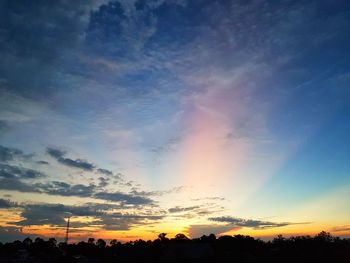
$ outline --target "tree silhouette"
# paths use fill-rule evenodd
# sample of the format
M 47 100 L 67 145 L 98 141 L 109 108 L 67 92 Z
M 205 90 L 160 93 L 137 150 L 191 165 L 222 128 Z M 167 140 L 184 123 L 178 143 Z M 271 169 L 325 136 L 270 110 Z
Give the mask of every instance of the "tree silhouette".
M 95 239 L 93 238 L 88 238 L 88 244 L 93 245 L 94 245 Z
M 106 242 L 102 239 L 98 239 L 96 243 L 97 247 L 102 248 L 104 248 L 106 246 Z
M 180 240 L 178 241 L 185 240 L 189 240 L 189 238 L 185 235 L 181 233 L 175 235 L 175 240 Z
M 158 237 L 160 241 L 165 241 L 169 239 L 167 238 L 166 237 L 167 233 L 160 233 L 158 236 Z
M 29 247 L 33 242 L 31 238 L 28 237 L 24 239 L 22 243 L 27 247 Z
M 11 243 L 0 244 L 0 263 L 21 262 L 55 263 L 62 262 L 66 263 L 75 262 L 87 263 L 92 262 L 125 262 L 129 263 L 138 262 L 167 262 L 171 263 L 180 262 L 194 263 L 225 262 L 322 262 L 350 262 L 350 239 L 333 237 L 327 232 L 323 231 L 313 237 L 309 236 L 298 236 L 286 238 L 280 235 L 272 240 L 266 242 L 249 236 L 239 235 L 231 236 L 227 235 L 216 238 L 215 234 L 205 235 L 199 238 L 190 239 L 181 233 L 170 239 L 166 238 L 166 233 L 162 233 L 153 241 L 138 240 L 121 243 L 114 239 L 110 241 L 108 247 L 103 239 L 89 238 L 87 242 L 83 241 L 69 244 L 62 242 L 57 246 L 57 239 L 51 238 L 46 241 L 39 237 L 33 241 L 28 237 L 21 241 L 17 240 Z

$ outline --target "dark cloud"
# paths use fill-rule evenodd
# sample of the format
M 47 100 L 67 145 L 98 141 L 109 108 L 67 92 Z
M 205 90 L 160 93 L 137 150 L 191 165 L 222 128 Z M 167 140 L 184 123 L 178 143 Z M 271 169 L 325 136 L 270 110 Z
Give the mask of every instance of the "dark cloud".
M 153 204 L 154 202 L 153 200 L 147 197 L 134 195 L 130 194 L 127 194 L 119 192 L 107 193 L 109 192 L 99 192 L 94 195 L 95 198 L 97 198 L 112 201 L 126 203 L 124 204 L 141 205 Z
M 109 179 L 107 177 L 107 179 L 103 177 L 99 177 L 98 180 L 99 178 L 99 182 L 98 186 L 104 188 L 102 187 L 106 187 L 109 183 Z
M 64 182 L 54 181 L 43 183 L 34 183 L 34 184 L 23 182 L 15 177 L 6 178 L 7 177 L 0 179 L 0 189 L 5 190 L 11 190 L 23 192 L 29 192 L 44 193 L 50 195 L 68 196 L 89 197 L 96 198 L 104 200 L 112 201 L 130 205 L 150 205 L 154 203 L 154 201 L 148 197 L 125 193 L 119 192 L 97 192 L 98 188 L 96 185 L 92 184 L 88 185 L 78 184 L 69 184 Z
M 129 214 L 115 213 L 111 215 L 105 215 L 101 216 L 101 221 L 103 224 L 103 228 L 109 230 L 128 230 L 133 226 L 140 225 L 144 225 L 148 223 L 154 223 L 154 222 L 162 219 L 164 217 L 161 215 L 143 215 Z
M 22 204 L 23 211 L 21 212 L 21 216 L 26 219 L 16 222 L 17 225 L 27 226 L 32 225 L 52 225 L 61 226 L 65 225 L 65 219 L 68 216 L 92 216 L 97 217 L 103 214 L 102 210 L 106 209 L 105 204 L 100 208 L 98 204 L 90 205 L 72 206 L 68 206 L 61 204 Z
M 0 197 L 0 209 L 3 208 L 11 208 L 16 206 L 17 205 L 16 203 L 11 201 L 7 199 L 1 199 Z
M 45 225 L 56 226 L 65 226 L 66 221 L 65 220 L 67 216 L 71 216 L 76 217 L 74 221 L 71 225 L 72 228 L 92 226 L 91 225 L 105 229 L 114 230 L 128 230 L 132 226 L 140 224 L 144 224 L 150 222 L 154 222 L 163 218 L 163 215 L 141 214 L 136 214 L 116 212 L 110 212 L 123 207 L 113 204 L 84 203 L 86 204 L 71 206 L 60 204 L 21 204 L 20 206 L 22 209 L 21 215 L 24 219 L 14 223 L 18 226 Z M 85 217 L 87 216 L 95 218 L 95 220 L 89 223 L 77 220 L 77 217 Z
M 100 168 L 98 168 L 97 171 L 102 174 L 107 175 L 113 175 L 113 172 L 109 170 Z
M 248 227 L 256 229 L 261 229 L 270 228 L 281 227 L 290 225 L 301 224 L 309 224 L 309 222 L 301 223 L 281 222 L 279 223 L 267 221 L 258 220 L 246 219 L 239 218 L 227 216 L 225 217 L 216 217 L 208 218 L 209 220 L 217 222 L 228 223 L 233 226 L 240 227 Z
M 64 182 L 52 181 L 53 182 L 43 183 L 38 183 L 34 185 L 35 189 L 38 189 L 40 192 L 45 193 L 50 195 L 71 196 L 88 197 L 92 197 L 96 186 L 92 184 L 85 186 L 87 185 L 78 184 L 72 185 Z
M 58 149 L 52 148 L 47 148 L 47 152 L 48 154 L 56 159 L 58 159 L 62 157 L 66 154 L 65 152 Z
M 62 151 L 58 149 L 52 148 L 47 148 L 47 152 L 50 156 L 54 158 L 59 162 L 67 166 L 78 168 L 89 171 L 93 170 L 95 166 L 91 163 L 87 162 L 86 160 L 78 159 L 74 160 L 69 158 L 65 158 L 66 152 Z
M 33 183 L 25 182 L 26 179 L 37 179 L 47 176 L 39 171 L 22 167 L 5 164 L 0 164 L 0 189 L 7 190 L 11 190 L 23 192 L 30 192 L 43 193 L 51 195 L 68 196 L 90 197 L 133 205 L 141 205 L 152 204 L 155 202 L 147 196 L 157 194 L 155 193 L 143 191 L 142 194 L 132 193 L 112 192 L 102 192 L 97 188 L 102 188 L 108 185 L 110 178 L 99 177 L 99 185 L 91 184 L 87 185 L 79 184 L 69 184 L 65 182 L 53 181 Z M 95 166 L 89 162 L 78 159 L 74 160 L 65 157 L 66 152 L 55 148 L 47 148 L 47 153 L 61 163 L 71 167 L 79 168 L 85 170 L 93 170 Z M 5 160 L 11 160 L 14 155 L 23 155 L 22 151 L 19 150 L 2 147 L 2 158 Z M 105 169 L 100 168 L 96 171 L 105 175 L 110 175 L 114 178 L 120 178 L 118 174 L 114 176 L 112 172 Z M 47 163 L 43 161 L 39 162 L 43 164 Z
M 41 161 L 37 161 L 38 164 L 44 165 L 48 165 L 49 163 L 50 162 L 39 160 Z
M 22 167 L 9 165 L 7 164 L 0 164 L 0 178 L 11 179 L 17 178 L 20 179 L 35 179 L 39 178 L 46 177 L 46 175 L 39 171 Z
M 4 179 L 0 179 L 0 189 L 5 190 L 9 190 L 23 192 L 35 192 L 40 193 L 40 190 L 35 187 L 34 185 L 26 183 L 21 181 L 17 178 L 2 178 Z
M 13 161 L 16 158 L 20 157 L 25 158 L 27 158 L 31 155 L 25 155 L 21 150 L 14 148 L 7 147 L 0 145 L 0 161 L 3 162 Z M 1 126 L 1 122 L 0 121 L 0 126 Z M 1 127 L 0 128 L 1 130 Z
M 22 226 L 37 225 L 65 225 L 65 217 L 67 217 L 68 213 L 66 213 L 64 205 L 52 205 L 46 204 L 48 205 L 29 205 L 25 206 L 23 212 L 22 210 L 21 215 L 24 219 L 15 223 Z
M 141 221 L 137 219 L 133 219 L 127 218 L 127 219 L 119 217 L 104 216 L 106 217 L 102 217 L 99 223 L 102 224 L 103 224 L 103 228 L 107 230 L 120 230 L 124 231 L 129 230 L 132 225 L 136 225 L 135 224 L 140 222 Z
M 72 185 L 62 182 L 53 181 L 45 183 L 37 183 L 33 184 L 20 181 L 16 178 L 5 178 L 0 180 L 0 189 L 5 190 L 11 190 L 23 192 L 29 192 L 44 193 L 49 195 L 70 196 L 88 197 L 92 197 L 95 189 L 95 185 L 88 185 L 88 186 L 80 184 Z

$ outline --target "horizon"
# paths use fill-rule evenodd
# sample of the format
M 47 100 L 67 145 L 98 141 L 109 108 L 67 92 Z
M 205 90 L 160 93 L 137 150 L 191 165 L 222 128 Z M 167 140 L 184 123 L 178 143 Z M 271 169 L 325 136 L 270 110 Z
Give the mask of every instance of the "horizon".
M 95 244 L 99 239 L 105 241 L 107 246 L 110 246 L 113 241 L 119 242 L 121 244 L 125 244 L 129 243 L 143 241 L 150 242 L 169 240 L 188 240 L 193 241 L 200 240 L 204 240 L 208 238 L 213 238 L 217 240 L 221 237 L 227 237 L 238 238 L 242 237 L 247 238 L 252 238 L 258 241 L 262 241 L 266 243 L 270 242 L 274 242 L 279 239 L 287 240 L 289 239 L 293 240 L 293 238 L 305 238 L 314 239 L 321 236 L 325 241 L 328 237 L 334 239 L 332 240 L 339 238 L 340 240 L 349 241 L 350 237 L 334 236 L 328 232 L 322 231 L 314 235 L 293 235 L 287 236 L 279 234 L 275 236 L 267 237 L 260 238 L 242 234 L 226 235 L 219 235 L 217 236 L 213 233 L 192 238 L 187 236 L 182 233 L 178 233 L 172 236 L 168 235 L 169 234 L 163 232 L 151 239 L 144 239 L 140 238 L 131 240 L 119 240 L 115 238 L 107 239 L 103 239 L 96 236 L 91 236 L 84 240 L 80 239 L 74 240 L 70 240 L 70 237 L 67 242 L 65 238 L 46 237 L 40 236 L 32 236 L 28 235 L 22 240 L 14 240 L 2 243 L 0 242 L 2 245 L 8 243 L 14 243 L 18 241 L 25 243 L 29 238 L 33 243 L 37 240 L 48 242 L 50 242 L 50 240 L 54 240 L 59 247 L 60 244 L 75 245 L 81 242 L 89 243 L 91 241 Z M 179 239 L 177 236 L 180 235 L 185 235 Z M 159 236 L 165 234 L 162 238 Z
M 162 231 L 172 237 L 179 233 L 195 238 L 205 235 L 246 235 L 267 240 L 280 234 L 286 237 L 317 234 L 324 231 L 340 237 L 350 237 L 350 26 L 350 1 L 275 1 L 143 0 L 33 1 L 5 1 L 0 2 L 0 156 L 0 242 L 22 240 L 28 236 L 64 239 L 66 228 L 66 217 L 70 217 L 70 240 L 86 240 L 90 237 L 122 241 L 155 239 Z

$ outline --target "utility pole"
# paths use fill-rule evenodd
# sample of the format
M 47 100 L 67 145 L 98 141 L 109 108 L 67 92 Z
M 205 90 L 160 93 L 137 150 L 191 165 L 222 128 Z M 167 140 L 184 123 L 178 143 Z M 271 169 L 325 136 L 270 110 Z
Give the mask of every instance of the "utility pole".
M 67 223 L 66 234 L 65 239 L 65 243 L 68 244 L 69 230 L 70 221 L 70 217 L 68 217 Z

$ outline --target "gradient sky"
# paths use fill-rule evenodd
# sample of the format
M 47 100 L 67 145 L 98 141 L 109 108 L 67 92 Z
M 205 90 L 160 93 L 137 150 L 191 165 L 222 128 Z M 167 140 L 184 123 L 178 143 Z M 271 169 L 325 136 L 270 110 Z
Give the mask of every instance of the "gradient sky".
M 66 216 L 71 216 L 71 241 L 92 237 L 118 240 L 153 239 L 162 231 L 173 235 L 181 232 L 193 237 L 209 234 L 244 234 L 265 238 L 281 234 L 287 235 L 314 234 L 324 230 L 338 236 L 350 236 L 350 2 L 345 0 L 269 1 L 265 0 L 247 1 L 164 0 L 150 1 L 90 1 L 3 0 L 0 6 L 0 242 L 33 236 L 64 238 Z

